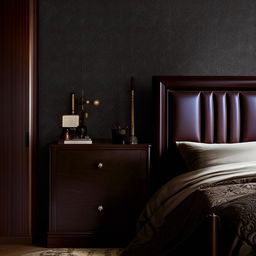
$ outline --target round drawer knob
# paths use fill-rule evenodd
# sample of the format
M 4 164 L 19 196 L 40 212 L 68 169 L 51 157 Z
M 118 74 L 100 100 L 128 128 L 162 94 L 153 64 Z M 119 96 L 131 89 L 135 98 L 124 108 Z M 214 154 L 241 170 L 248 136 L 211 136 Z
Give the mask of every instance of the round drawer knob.
M 102 207 L 104 206 L 100 205 L 98 207 L 98 211 L 101 212 L 102 212 L 104 208 Z
M 103 163 L 99 162 L 101 163 L 98 163 L 97 167 L 100 168 L 104 167 L 103 166 Z

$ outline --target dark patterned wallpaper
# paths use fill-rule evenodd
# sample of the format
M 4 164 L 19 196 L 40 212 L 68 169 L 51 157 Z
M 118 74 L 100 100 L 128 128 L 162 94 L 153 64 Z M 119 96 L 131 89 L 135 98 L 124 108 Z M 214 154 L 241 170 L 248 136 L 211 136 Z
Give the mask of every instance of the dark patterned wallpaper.
M 110 138 L 112 124 L 129 125 L 129 84 L 131 75 L 135 77 L 136 99 L 136 115 L 135 132 L 141 142 L 151 142 L 152 110 L 152 104 L 151 81 L 152 75 L 256 75 L 256 0 L 250 0 L 110 0 L 39 0 L 39 36 L 38 40 L 39 68 L 39 154 L 40 176 L 42 184 L 48 170 L 48 144 L 58 139 L 60 132 L 60 116 L 69 112 L 69 93 L 73 90 L 80 94 L 82 87 L 89 98 L 100 98 L 101 106 L 97 108 L 90 107 L 87 123 L 89 135 L 93 138 Z
M 84 89 L 89 98 L 99 98 L 102 103 L 100 108 L 89 108 L 88 131 L 93 138 L 109 138 L 111 134 L 111 126 L 115 123 L 129 126 L 129 83 L 131 74 L 135 77 L 136 95 L 136 132 L 141 141 L 150 141 L 150 130 L 152 113 L 151 108 L 151 75 L 255 75 L 256 67 L 256 58 L 255 54 L 256 46 L 256 2 L 252 0 L 217 0 L 213 1 L 203 0 L 192 1 L 188 0 L 131 0 L 127 1 L 105 0 L 39 0 L 39 92 L 40 104 L 39 108 L 40 128 L 39 132 L 41 144 L 49 143 L 59 137 L 59 119 L 61 115 L 69 112 L 69 93 L 73 90 L 79 93 Z

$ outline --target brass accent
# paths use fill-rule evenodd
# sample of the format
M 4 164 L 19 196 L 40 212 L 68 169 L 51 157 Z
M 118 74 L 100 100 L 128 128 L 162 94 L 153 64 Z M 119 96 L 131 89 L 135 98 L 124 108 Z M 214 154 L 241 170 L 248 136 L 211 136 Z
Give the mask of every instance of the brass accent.
M 100 103 L 99 99 L 95 99 L 93 102 L 94 107 L 95 106 L 99 106 L 100 104 Z
M 73 116 L 75 113 L 75 93 L 71 93 L 71 112 Z
M 134 120 L 134 90 L 131 90 L 131 136 L 134 136 L 135 132 L 134 134 L 135 129 Z
M 135 102 L 134 100 L 135 96 L 134 79 L 135 78 L 131 77 L 131 118 L 130 116 L 131 121 L 130 134 L 129 140 L 129 144 L 138 144 L 138 141 L 136 136 L 135 135 L 135 124 L 134 117 L 135 109 L 134 111 L 135 107 L 134 106 Z
M 81 110 L 84 111 L 85 111 L 85 105 L 88 104 L 86 105 L 92 104 L 94 106 L 99 106 L 100 104 L 100 100 L 98 99 L 96 99 L 92 101 L 88 99 L 85 98 L 84 93 L 84 89 L 82 89 L 81 101 L 80 106 L 81 104 Z
M 83 131 L 85 128 L 85 135 L 87 135 L 87 128 L 85 124 L 85 120 L 88 119 L 89 114 L 88 111 L 88 106 L 86 105 L 91 105 L 96 106 L 100 105 L 100 101 L 97 99 L 93 100 L 93 101 L 86 98 L 85 96 L 84 89 L 82 89 L 81 96 L 78 104 L 80 107 L 79 116 L 80 114 L 80 124 L 78 128 L 78 134 L 81 133 L 81 129 L 79 128 L 83 127 Z M 83 135 L 77 135 L 80 136 L 84 136 L 84 134 L 82 133 Z

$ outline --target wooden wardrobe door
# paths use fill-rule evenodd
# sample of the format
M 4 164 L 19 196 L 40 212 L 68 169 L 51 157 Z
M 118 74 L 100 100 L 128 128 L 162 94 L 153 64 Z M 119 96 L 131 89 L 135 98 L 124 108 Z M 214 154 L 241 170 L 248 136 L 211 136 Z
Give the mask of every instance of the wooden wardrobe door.
M 32 188 L 35 148 L 35 84 L 35 1 L 25 0 L 1 0 L 0 3 L 0 241 L 12 240 L 16 239 L 30 241 L 32 233 Z

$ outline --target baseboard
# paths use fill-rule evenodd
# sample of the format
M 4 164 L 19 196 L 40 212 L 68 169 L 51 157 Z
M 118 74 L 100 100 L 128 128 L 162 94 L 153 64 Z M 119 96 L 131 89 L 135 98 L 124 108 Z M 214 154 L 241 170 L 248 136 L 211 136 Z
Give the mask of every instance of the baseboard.
M 26 244 L 31 245 L 32 243 L 32 237 L 28 236 L 19 236 L 5 237 L 1 237 L 0 235 L 0 244 Z

